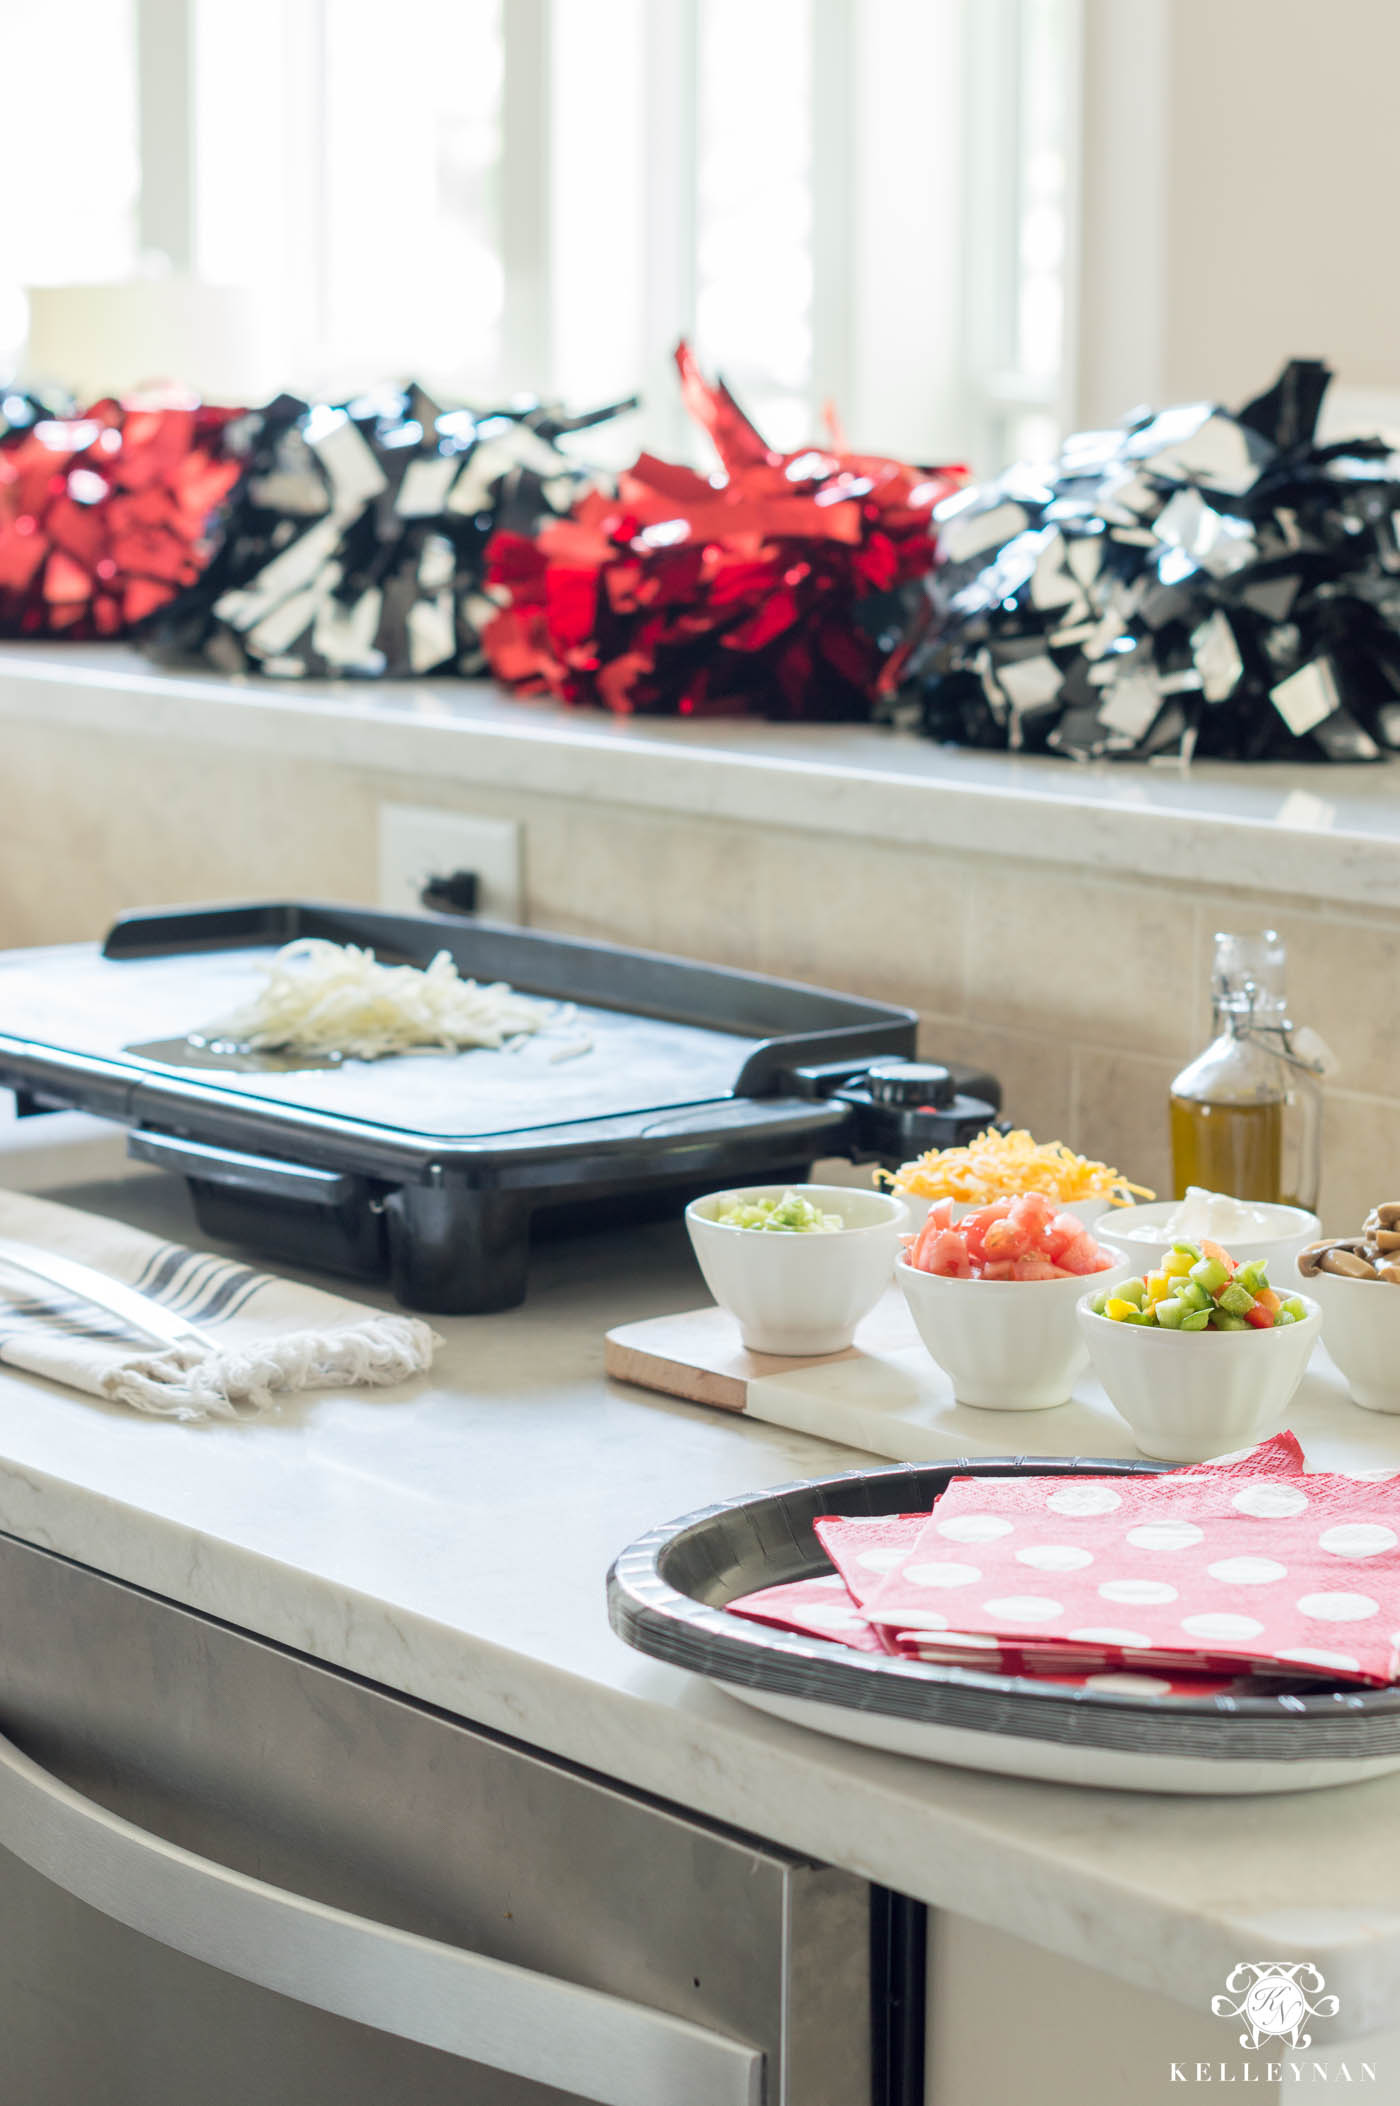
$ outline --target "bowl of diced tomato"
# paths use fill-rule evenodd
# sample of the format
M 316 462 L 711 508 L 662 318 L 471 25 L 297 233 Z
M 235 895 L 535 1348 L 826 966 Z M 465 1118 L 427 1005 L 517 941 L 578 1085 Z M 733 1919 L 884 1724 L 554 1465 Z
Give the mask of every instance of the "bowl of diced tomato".
M 958 1403 L 992 1410 L 1025 1411 L 1051 1408 L 1066 1401 L 1089 1356 L 1075 1313 L 1087 1285 L 1108 1286 L 1127 1275 L 1128 1265 L 1097 1243 L 1084 1222 L 1043 1194 L 1029 1193 L 960 1214 L 949 1201 L 936 1202 L 896 1265 L 896 1277 L 924 1346 L 949 1377 Z

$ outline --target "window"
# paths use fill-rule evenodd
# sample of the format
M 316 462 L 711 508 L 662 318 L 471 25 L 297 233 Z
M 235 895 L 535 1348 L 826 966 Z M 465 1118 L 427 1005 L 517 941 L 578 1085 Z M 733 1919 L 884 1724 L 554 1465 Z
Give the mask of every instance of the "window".
M 138 146 L 135 0 L 63 0 L 53 7 L 9 8 L 4 25 L 5 69 L 11 86 L 0 134 L 0 188 L 8 201 L 0 260 L 0 377 L 21 353 L 27 326 L 24 285 L 125 277 L 135 267 L 138 251 L 137 211 L 140 185 Z M 60 15 L 64 50 L 80 53 L 83 80 L 101 82 L 101 93 L 86 93 L 56 56 Z
M 973 451 L 982 459 L 1045 458 L 1054 452 L 1070 410 L 1065 385 L 1073 191 L 1078 12 L 1073 0 L 980 0 L 968 17 L 969 57 L 966 74 L 971 119 L 967 292 L 970 331 L 965 352 Z
M 642 386 L 645 410 L 611 438 L 619 460 L 639 444 L 696 453 L 669 370 L 670 347 L 686 333 L 778 445 L 801 445 L 831 399 L 857 443 L 927 458 L 961 452 L 983 469 L 1052 444 L 1063 419 L 1077 0 L 392 0 L 87 0 L 56 0 L 46 10 L 13 11 L 10 58 L 40 80 L 57 18 L 104 80 L 56 154 L 50 105 L 19 97 L 0 142 L 12 194 L 35 194 L 42 168 L 46 210 L 20 222 L 0 279 L 0 355 L 20 337 L 22 284 L 114 280 L 169 268 L 244 291 L 233 359 L 245 395 L 281 386 L 338 395 L 408 372 L 444 394 L 477 400 L 528 388 L 585 404 Z
M 724 372 L 773 443 L 795 448 L 810 436 L 813 363 L 813 10 L 809 0 L 771 0 L 761 9 L 748 0 L 710 0 L 700 11 L 698 87 L 694 337 L 702 361 Z

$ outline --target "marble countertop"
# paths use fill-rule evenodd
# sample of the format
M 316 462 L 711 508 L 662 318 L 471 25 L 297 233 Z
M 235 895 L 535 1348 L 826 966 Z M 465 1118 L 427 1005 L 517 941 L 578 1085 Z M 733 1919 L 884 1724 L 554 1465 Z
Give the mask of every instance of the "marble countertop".
M 0 720 L 41 718 L 64 727 L 116 726 L 139 738 L 182 739 L 428 774 L 494 788 L 518 788 L 732 820 L 1029 858 L 1111 872 L 1289 892 L 1345 903 L 1392 903 L 1400 870 L 1400 767 L 1199 764 L 1187 771 L 1142 764 L 1077 765 L 1054 759 L 944 748 L 892 730 L 715 720 L 617 719 L 540 700 L 510 701 L 486 681 L 283 682 L 163 670 L 119 645 L 0 644 Z
M 606 1327 L 694 1302 L 700 1285 L 678 1229 L 602 1234 L 538 1252 L 527 1306 L 495 1317 L 439 1321 L 448 1342 L 429 1381 L 397 1391 L 315 1397 L 263 1422 L 188 1427 L 145 1418 L 0 1369 L 0 1529 L 640 1788 L 1204 2009 L 1230 1967 L 1253 1952 L 1298 1952 L 1320 1965 L 1343 2004 L 1337 2031 L 1356 2036 L 1391 2023 L 1400 1991 L 1400 1776 L 1319 1793 L 1249 1800 L 1164 1798 L 1021 1782 L 872 1753 L 761 1716 L 706 1682 L 632 1653 L 607 1627 L 603 1576 L 616 1551 L 651 1525 L 724 1496 L 865 1460 L 831 1443 L 610 1385 L 600 1372 Z M 67 1114 L 0 1127 L 0 1180 L 198 1242 L 182 1186 L 158 1173 L 126 1171 L 119 1132 Z

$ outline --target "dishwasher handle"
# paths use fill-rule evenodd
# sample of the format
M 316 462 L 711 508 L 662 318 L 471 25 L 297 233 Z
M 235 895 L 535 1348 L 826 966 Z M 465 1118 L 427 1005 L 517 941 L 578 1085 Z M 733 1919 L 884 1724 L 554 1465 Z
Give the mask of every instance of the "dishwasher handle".
M 336 2015 L 604 2106 L 761 2106 L 764 2066 L 762 2050 L 659 2011 L 333 1908 L 208 1861 L 140 1828 L 84 1797 L 0 1737 L 0 1845 L 57 1886 L 121 1924 L 221 1971 Z

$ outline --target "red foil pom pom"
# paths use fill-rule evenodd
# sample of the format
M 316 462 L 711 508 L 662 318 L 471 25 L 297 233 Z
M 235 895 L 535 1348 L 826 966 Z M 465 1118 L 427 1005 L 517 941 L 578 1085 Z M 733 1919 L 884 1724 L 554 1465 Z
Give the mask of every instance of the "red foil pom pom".
M 545 525 L 533 539 L 501 531 L 489 544 L 488 581 L 505 604 L 482 638 L 494 675 L 523 692 L 548 692 L 572 704 L 600 704 L 618 713 L 751 714 L 775 719 L 864 719 L 905 618 L 899 588 L 931 571 L 934 559 L 932 508 L 966 478 L 962 467 L 921 467 L 851 452 L 831 420 L 830 445 L 784 455 L 769 447 L 721 382 L 708 382 L 684 343 L 676 351 L 684 403 L 714 443 L 723 471 L 712 479 L 644 453 L 611 494 L 593 490 L 576 503 L 569 518 Z
M 0 409 L 0 636 L 113 637 L 136 625 L 198 577 L 209 554 L 208 521 L 238 479 L 242 465 L 224 452 L 225 427 L 247 413 L 169 397 L 99 402 L 81 416 L 55 417 L 30 398 L 13 394 Z

